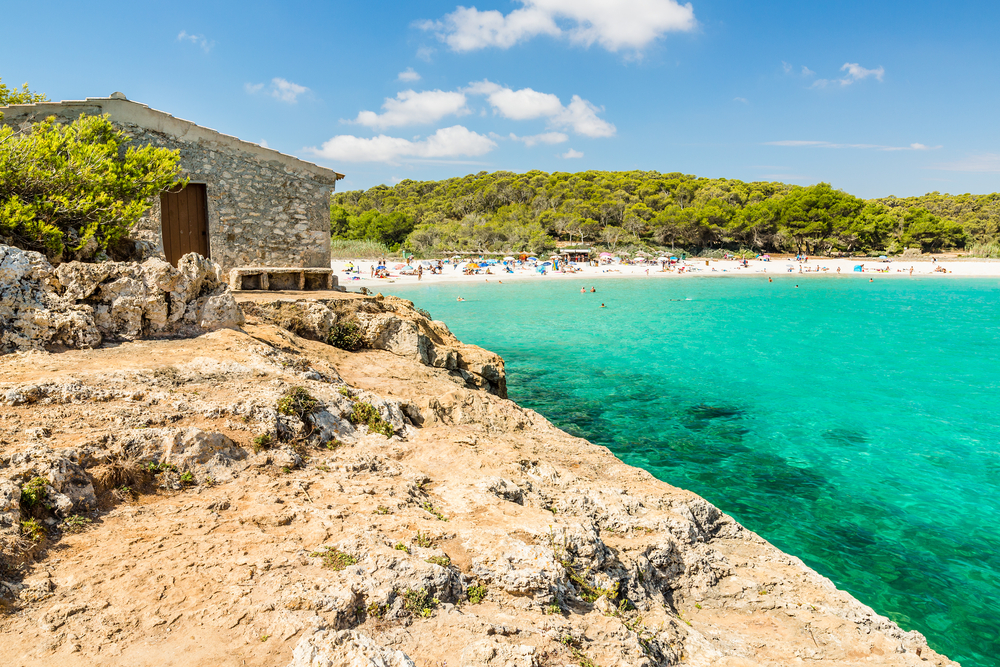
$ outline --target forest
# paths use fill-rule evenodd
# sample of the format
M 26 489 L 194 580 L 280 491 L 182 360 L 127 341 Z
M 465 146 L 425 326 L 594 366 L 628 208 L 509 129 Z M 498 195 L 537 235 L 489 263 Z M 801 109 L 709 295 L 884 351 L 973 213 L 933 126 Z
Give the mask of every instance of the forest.
M 500 171 L 438 181 L 405 180 L 392 187 L 382 185 L 366 190 L 334 194 L 331 207 L 331 232 L 334 240 L 366 240 L 421 253 L 459 251 L 484 252 L 543 251 L 559 241 L 590 243 L 613 250 L 668 248 L 696 253 L 708 251 L 789 252 L 812 254 L 899 254 L 908 248 L 925 252 L 959 249 L 976 256 L 1000 256 L 1000 193 L 951 195 L 936 192 L 918 197 L 864 200 L 823 183 L 809 186 L 703 178 L 678 173 L 589 171 L 573 173 L 531 171 L 523 174 Z

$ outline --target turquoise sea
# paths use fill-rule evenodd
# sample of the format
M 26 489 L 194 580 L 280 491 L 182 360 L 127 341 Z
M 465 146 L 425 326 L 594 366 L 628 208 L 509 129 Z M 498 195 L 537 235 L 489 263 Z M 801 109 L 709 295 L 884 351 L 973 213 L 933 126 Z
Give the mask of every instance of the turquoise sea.
M 1000 664 L 1000 280 L 947 278 L 775 276 L 772 284 L 764 277 L 693 277 L 681 279 L 566 280 L 380 287 L 383 291 L 408 298 L 447 324 L 460 339 L 498 352 L 506 359 L 510 398 L 545 415 L 561 428 L 612 449 L 619 457 L 672 484 L 695 491 L 780 548 L 795 555 L 870 606 L 907 628 L 924 632 L 933 648 L 970 667 Z

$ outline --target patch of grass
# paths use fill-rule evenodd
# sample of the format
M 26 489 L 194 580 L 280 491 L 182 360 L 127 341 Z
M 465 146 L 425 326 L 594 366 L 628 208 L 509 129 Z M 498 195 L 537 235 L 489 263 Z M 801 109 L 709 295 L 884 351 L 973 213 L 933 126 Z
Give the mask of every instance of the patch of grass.
M 346 387 L 341 387 L 338 389 L 338 393 L 343 396 L 349 398 L 353 398 L 353 394 L 352 394 L 351 390 Z
M 333 451 L 345 444 L 335 438 L 323 444 L 323 447 L 328 450 Z
M 373 513 L 379 515 L 387 515 L 391 513 L 391 511 L 388 507 L 383 505 L 379 505 Z
M 434 556 L 427 559 L 426 558 L 426 562 L 437 565 L 448 568 L 451 564 L 451 559 L 446 555 L 444 556 Z
M 297 386 L 291 388 L 278 400 L 277 407 L 278 412 L 287 416 L 294 416 L 300 419 L 303 419 L 314 411 L 318 405 L 318 400 L 311 396 L 305 388 Z
M 433 504 L 426 500 L 421 506 L 424 510 L 431 514 L 436 518 L 441 521 L 448 521 L 447 517 L 444 516 L 440 511 L 435 508 Z
M 62 523 L 64 531 L 70 533 L 79 533 L 86 529 L 93 521 L 89 518 L 78 515 L 73 515 L 66 518 Z
M 487 585 L 477 584 L 476 585 L 468 587 L 467 591 L 468 599 L 471 604 L 479 604 L 487 597 L 488 591 Z
M 27 539 L 38 544 L 45 536 L 45 530 L 41 522 L 34 518 L 30 518 L 21 522 L 20 530 L 22 535 Z
M 191 485 L 195 484 L 195 477 L 191 471 L 186 471 L 180 475 L 179 480 L 182 485 Z
M 419 546 L 425 548 L 430 548 L 433 544 L 433 539 L 418 530 L 418 531 L 413 541 Z
M 253 438 L 252 442 L 252 446 L 254 453 L 258 453 L 263 450 L 270 448 L 273 442 L 273 436 L 269 433 L 263 433 Z
M 25 510 L 30 510 L 45 501 L 47 497 L 46 487 L 48 482 L 45 478 L 39 477 L 35 477 L 22 486 L 21 490 L 20 503 L 21 507 Z
M 91 469 L 91 476 L 95 483 L 96 490 L 100 492 L 125 486 L 136 487 L 142 486 L 148 479 L 148 466 L 144 466 L 139 456 L 123 452 L 119 452 L 104 463 Z
M 402 551 L 408 554 L 410 553 L 410 551 L 408 547 L 404 544 L 400 542 L 400 543 L 395 544 L 393 548 L 396 550 Z
M 309 556 L 321 558 L 323 567 L 336 571 L 340 571 L 349 566 L 358 563 L 357 558 L 347 553 L 334 548 L 327 548 L 326 550 L 314 552 Z
M 154 475 L 166 472 L 172 472 L 177 473 L 179 470 L 176 465 L 163 462 L 158 463 L 149 462 L 145 465 L 144 470 L 147 474 Z
M 560 605 L 554 603 L 547 605 L 544 609 L 544 613 L 547 615 L 560 615 L 563 611 Z
M 429 320 L 433 320 L 433 319 L 430 313 L 426 310 L 418 307 L 414 309 L 415 311 Z
M 387 438 L 392 437 L 393 433 L 393 429 L 391 424 L 383 419 L 376 408 L 368 403 L 359 402 L 354 404 L 352 411 L 348 416 L 348 420 L 352 423 L 358 425 L 362 424 L 367 426 L 370 432 L 383 434 Z
M 419 617 L 428 618 L 432 616 L 434 610 L 441 601 L 431 596 L 425 588 L 417 590 L 407 590 L 403 592 L 404 608 L 412 614 Z
M 266 642 L 271 635 L 267 634 L 260 636 L 260 641 L 262 642 Z
M 332 326 L 327 338 L 327 344 L 346 351 L 353 352 L 363 349 L 365 346 L 365 342 L 361 330 L 357 322 L 351 321 L 339 322 Z
M 370 602 L 365 608 L 366 616 L 378 619 L 383 619 L 388 610 L 388 606 L 386 605 L 375 602 Z
M 319 464 L 315 466 L 316 469 L 326 473 L 330 472 L 331 469 L 327 466 L 323 464 Z

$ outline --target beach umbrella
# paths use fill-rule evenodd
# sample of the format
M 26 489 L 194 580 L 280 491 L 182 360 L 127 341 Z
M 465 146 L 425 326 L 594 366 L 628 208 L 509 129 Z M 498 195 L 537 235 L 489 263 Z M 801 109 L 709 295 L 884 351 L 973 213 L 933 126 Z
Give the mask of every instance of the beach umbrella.
M 659 262 L 662 262 L 669 261 L 670 258 L 663 256 L 661 256 L 657 258 L 658 263 Z
M 478 264 L 474 262 L 471 262 L 466 265 L 468 269 L 469 268 L 480 268 L 479 264 Z
M 603 252 L 598 256 L 603 257 L 613 257 L 612 253 L 607 252 Z
M 532 257 L 528 257 L 528 261 L 533 261 L 537 262 L 538 260 L 538 258 L 533 256 Z
M 394 269 L 398 270 L 402 269 L 407 265 L 403 264 L 398 264 L 394 266 Z
M 515 259 L 515 258 L 511 256 L 508 256 L 503 258 L 503 261 L 514 261 Z

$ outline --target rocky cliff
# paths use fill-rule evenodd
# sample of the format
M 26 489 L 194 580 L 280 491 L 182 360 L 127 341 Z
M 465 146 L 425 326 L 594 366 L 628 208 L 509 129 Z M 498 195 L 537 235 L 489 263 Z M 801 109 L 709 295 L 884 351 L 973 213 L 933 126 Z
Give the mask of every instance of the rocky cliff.
M 196 337 L 128 340 L 113 346 L 53 353 L 36 349 L 0 356 L 0 664 L 365 666 L 730 665 L 956 665 L 928 648 L 922 635 L 899 628 L 693 494 L 664 484 L 616 459 L 608 450 L 562 433 L 541 416 L 506 399 L 502 359 L 463 343 L 400 299 L 345 295 L 329 300 L 246 303 L 244 328 L 218 329 Z

